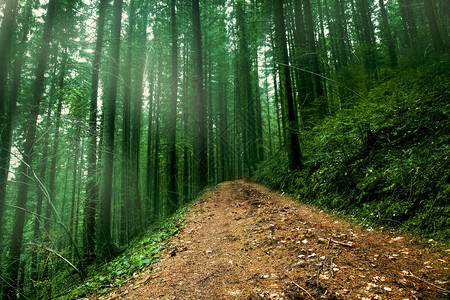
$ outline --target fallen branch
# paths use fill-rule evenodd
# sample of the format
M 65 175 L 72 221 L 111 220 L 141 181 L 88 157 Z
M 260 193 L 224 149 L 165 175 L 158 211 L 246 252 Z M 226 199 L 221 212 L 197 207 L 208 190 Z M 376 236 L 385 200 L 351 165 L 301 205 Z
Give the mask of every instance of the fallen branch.
M 436 285 L 421 278 L 412 273 L 413 272 L 407 271 L 405 271 L 401 273 L 405 276 L 411 277 L 421 281 L 433 287 L 439 291 L 441 293 L 445 295 L 450 295 L 450 291 Z
M 300 289 L 306 293 L 310 298 L 314 300 L 314 299 L 308 291 L 296 283 L 292 281 L 290 282 Z
M 353 247 L 353 245 L 351 242 L 350 244 L 344 243 L 334 240 L 330 238 L 329 237 L 329 241 L 343 246 L 351 248 Z
M 144 279 L 136 283 L 134 289 L 138 288 L 140 285 L 145 284 L 150 280 L 156 278 L 160 276 L 162 274 L 157 274 L 155 275 L 151 274 L 149 275 Z

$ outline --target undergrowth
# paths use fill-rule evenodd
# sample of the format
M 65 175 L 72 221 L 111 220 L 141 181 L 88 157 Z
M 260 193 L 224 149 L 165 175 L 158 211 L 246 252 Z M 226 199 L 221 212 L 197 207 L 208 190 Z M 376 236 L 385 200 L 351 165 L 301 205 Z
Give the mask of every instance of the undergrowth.
M 314 204 L 332 211 L 338 212 L 369 224 L 406 230 L 424 237 L 438 240 L 448 245 L 450 241 L 450 167 L 449 119 L 450 109 L 450 62 L 448 56 L 441 56 L 426 64 L 416 67 L 389 69 L 382 71 L 378 82 L 368 93 L 364 100 L 359 100 L 351 109 L 342 109 L 334 116 L 327 117 L 310 131 L 303 133 L 304 149 L 304 158 L 303 167 L 298 171 L 292 172 L 288 170 L 286 155 L 277 154 L 262 164 L 254 175 L 254 179 L 271 187 L 288 193 L 302 201 Z
M 155 224 L 148 230 L 144 236 L 132 242 L 131 247 L 122 254 L 111 261 L 97 266 L 92 266 L 87 269 L 87 278 L 83 283 L 78 286 L 67 288 L 63 295 L 58 297 L 58 299 L 76 299 L 93 293 L 100 294 L 105 293 L 113 288 L 118 286 L 141 271 L 158 261 L 160 253 L 169 240 L 169 238 L 178 232 L 182 227 L 182 223 L 185 213 L 192 205 L 187 205 L 169 217 L 163 219 Z M 61 276 L 67 277 L 66 274 Z

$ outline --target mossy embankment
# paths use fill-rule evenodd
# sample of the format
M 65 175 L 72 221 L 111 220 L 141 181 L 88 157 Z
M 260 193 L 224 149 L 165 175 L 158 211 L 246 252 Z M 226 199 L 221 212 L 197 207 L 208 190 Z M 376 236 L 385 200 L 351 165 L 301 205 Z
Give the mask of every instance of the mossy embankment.
M 444 242 L 448 245 L 450 238 L 450 149 L 449 137 L 450 119 L 450 57 L 443 55 L 415 66 L 384 70 L 380 74 L 378 82 L 350 109 L 339 110 L 334 116 L 327 117 L 311 130 L 303 133 L 304 162 L 301 169 L 294 172 L 288 171 L 287 157 L 279 153 L 261 165 L 255 174 L 254 179 L 278 190 L 288 193 L 302 201 L 341 213 L 369 224 L 404 229 L 412 233 Z

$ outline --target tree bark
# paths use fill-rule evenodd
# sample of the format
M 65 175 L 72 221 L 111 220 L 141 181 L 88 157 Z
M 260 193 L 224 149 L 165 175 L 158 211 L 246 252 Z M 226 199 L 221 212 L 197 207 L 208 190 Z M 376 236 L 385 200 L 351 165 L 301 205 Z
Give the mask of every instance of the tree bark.
M 28 193 L 29 179 L 32 175 L 32 166 L 34 147 L 36 136 L 37 122 L 44 84 L 44 76 L 47 64 L 50 42 L 52 37 L 53 25 L 56 13 L 57 0 L 50 0 L 45 18 L 44 29 L 40 51 L 38 57 L 38 61 L 33 91 L 33 98 L 31 102 L 32 107 L 27 117 L 25 139 L 23 146 L 23 156 L 20 168 L 19 184 L 18 189 L 16 207 L 26 208 Z M 18 278 L 18 274 L 22 244 L 23 231 L 25 222 L 25 211 L 20 209 L 16 209 L 11 239 L 9 257 L 6 270 L 6 279 L 3 285 L 4 295 L 10 299 L 16 299 L 15 284 Z
M 90 98 L 89 119 L 89 129 L 87 163 L 88 168 L 87 172 L 86 195 L 84 212 L 83 235 L 83 254 L 85 262 L 88 264 L 95 260 L 95 249 L 96 205 L 98 197 L 97 174 L 97 139 L 98 135 L 97 128 L 97 103 L 98 97 L 99 75 L 100 71 L 103 45 L 103 39 L 107 6 L 109 0 L 100 0 L 98 10 L 97 31 L 96 44 L 94 58 L 92 65 L 91 90 Z
M 425 11 L 428 21 L 434 49 L 439 52 L 446 50 L 443 42 L 437 21 L 434 7 L 433 6 L 433 1 L 431 0 L 422 0 L 424 1 L 424 5 Z
M 171 0 L 170 10 L 171 12 L 171 41 L 172 45 L 171 50 L 171 61 L 172 65 L 171 76 L 171 97 L 169 109 L 169 127 L 168 156 L 167 168 L 168 176 L 168 182 L 167 186 L 168 192 L 168 205 L 169 213 L 173 213 L 179 206 L 178 193 L 178 184 L 177 163 L 176 140 L 177 106 L 178 92 L 177 94 L 178 86 L 178 38 L 177 29 L 176 6 L 176 0 Z
M 117 93 L 119 70 L 120 53 L 121 19 L 123 0 L 114 0 L 113 22 L 111 32 L 111 61 L 110 63 L 111 67 L 106 93 L 105 102 L 104 141 L 105 151 L 103 155 L 104 164 L 102 178 L 103 176 L 103 193 L 101 201 L 101 205 L 99 214 L 98 241 L 99 253 L 102 258 L 109 259 L 113 257 L 116 250 L 112 240 L 111 231 L 111 208 L 112 196 L 113 176 L 114 154 L 114 136 L 116 109 Z
M 292 171 L 298 169 L 301 165 L 302 155 L 298 137 L 298 121 L 294 109 L 294 105 L 291 82 L 289 67 L 289 63 L 286 42 L 283 6 L 283 1 L 277 0 L 273 0 L 275 27 L 275 38 L 278 55 L 278 67 L 280 76 L 282 105 L 285 105 L 285 115 L 284 115 L 286 127 L 285 131 L 287 134 L 287 149 L 289 160 L 289 167 Z
M 193 73 L 194 95 L 193 124 L 194 132 L 194 183 L 195 193 L 197 193 L 206 186 L 207 182 L 208 163 L 207 162 L 207 144 L 206 121 L 206 106 L 203 88 L 203 73 L 202 50 L 202 42 L 200 16 L 199 0 L 192 0 L 193 32 L 193 55 L 194 75 Z
M 393 39 L 386 9 L 384 2 L 384 0 L 379 0 L 380 14 L 381 16 L 382 32 L 384 39 L 384 40 L 387 45 L 388 49 L 390 66 L 393 67 L 397 65 L 398 63 L 394 40 Z

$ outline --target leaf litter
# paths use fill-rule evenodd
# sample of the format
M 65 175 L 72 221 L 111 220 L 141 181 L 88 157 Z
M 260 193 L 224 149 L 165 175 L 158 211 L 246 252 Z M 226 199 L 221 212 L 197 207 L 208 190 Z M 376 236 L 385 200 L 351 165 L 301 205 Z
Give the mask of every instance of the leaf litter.
M 308 299 L 448 299 L 450 287 L 450 251 L 432 242 L 424 242 L 403 236 L 396 232 L 379 232 L 363 228 L 269 190 L 257 184 L 244 181 L 224 182 L 216 189 L 206 193 L 187 215 L 182 230 L 176 234 L 161 255 L 161 259 L 145 271 L 108 294 L 92 296 L 92 299 Z

